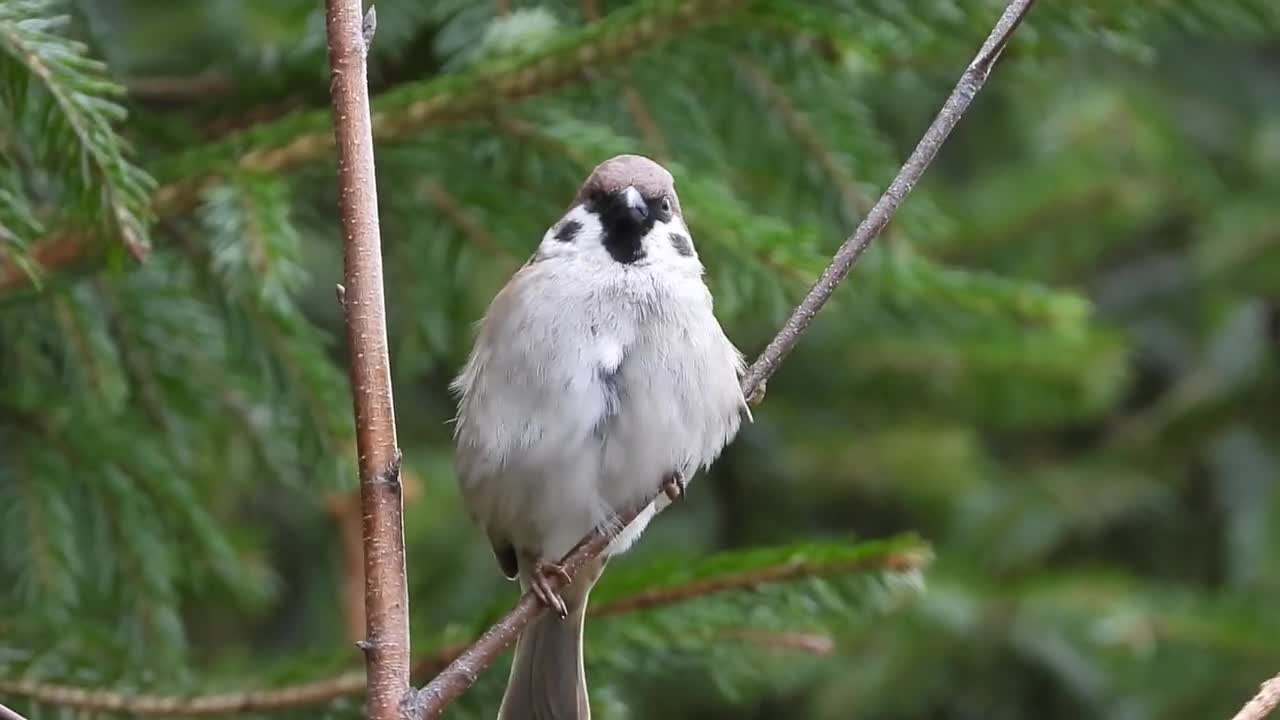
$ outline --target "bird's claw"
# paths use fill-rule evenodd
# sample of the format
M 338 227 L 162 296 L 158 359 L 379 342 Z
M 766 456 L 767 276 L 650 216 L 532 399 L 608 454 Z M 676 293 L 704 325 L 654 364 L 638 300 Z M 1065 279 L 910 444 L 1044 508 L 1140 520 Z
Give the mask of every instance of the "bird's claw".
M 559 591 L 552 580 L 552 576 L 559 577 L 566 586 L 571 582 L 570 576 L 562 565 L 547 561 L 540 560 L 535 565 L 531 580 L 531 590 L 542 603 L 557 613 L 562 620 L 568 617 L 568 609 Z
M 684 497 L 687 486 L 687 480 L 682 472 L 677 470 L 667 475 L 664 479 L 661 488 L 670 500 L 674 502 Z

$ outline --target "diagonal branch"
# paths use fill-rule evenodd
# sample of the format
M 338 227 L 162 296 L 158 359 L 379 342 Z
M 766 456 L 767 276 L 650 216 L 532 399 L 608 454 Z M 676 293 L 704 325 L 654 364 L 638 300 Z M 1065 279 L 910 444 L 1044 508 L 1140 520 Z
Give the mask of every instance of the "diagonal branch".
M 825 271 L 770 344 L 742 378 L 744 393 L 758 402 L 763 387 L 867 248 L 886 225 L 920 178 L 987 78 L 997 58 L 1035 0 L 1012 0 L 929 128 L 892 183 L 851 237 L 845 241 Z M 545 609 L 531 594 L 525 594 L 511 611 L 457 656 L 422 690 L 403 693 L 403 716 L 414 719 L 439 717 L 446 706 L 468 689 L 501 652 L 510 647 L 528 622 Z M 604 550 L 619 530 L 631 522 L 658 494 L 657 489 L 642 506 L 620 513 L 610 524 L 589 534 L 562 561 L 570 578 Z M 391 717 L 373 713 L 375 706 L 381 711 L 390 710 L 383 704 L 407 684 L 407 656 L 403 674 L 397 671 L 391 692 L 379 693 L 370 671 L 370 717 Z M 376 469 L 361 441 L 362 488 L 378 489 L 377 473 L 365 480 L 366 465 Z M 364 301 L 364 294 L 347 291 L 347 308 Z M 381 321 L 380 259 L 376 299 Z M 376 213 L 372 219 L 374 257 L 377 251 Z M 401 535 L 399 583 L 403 584 L 403 548 Z M 348 287 L 363 287 L 355 281 L 349 272 Z M 383 482 L 383 488 L 399 487 L 395 482 Z M 392 426 L 390 447 L 394 449 L 394 430 Z M 385 600 L 371 592 L 370 600 Z M 353 339 L 359 335 L 349 323 Z M 385 326 L 381 331 L 385 354 Z M 376 613 L 369 613 L 371 627 Z M 372 149 L 368 147 L 370 170 Z M 348 247 L 356 245 L 349 236 Z M 332 5 L 345 0 L 329 0 Z M 344 1 L 358 6 L 356 0 Z M 387 387 L 388 414 L 390 397 Z M 344 191 L 344 204 L 349 199 Z
M 1253 698 L 1234 716 L 1232 720 L 1262 720 L 1270 715 L 1280 704 L 1280 675 L 1278 675 L 1263 683 L 1257 695 Z
M 378 142 L 396 142 L 431 128 L 482 115 L 515 102 L 588 79 L 583 70 L 626 60 L 746 5 L 744 0 L 650 0 L 619 10 L 600 21 L 559 37 L 547 47 L 515 59 L 501 59 L 467 72 L 406 85 L 381 95 L 374 104 L 372 122 Z M 160 218 L 180 216 L 198 205 L 204 191 L 232 172 L 276 174 L 332 156 L 333 139 L 327 110 L 298 113 L 233 134 L 225 140 L 180 154 L 158 169 L 157 174 L 168 181 L 152 195 L 152 211 Z M 29 287 L 32 272 L 42 275 L 78 266 L 100 252 L 94 236 L 79 229 L 61 228 L 30 247 L 25 268 L 14 259 L 0 257 L 0 296 Z
M 988 77 L 999 56 L 1035 0 L 1012 0 L 901 170 L 853 234 L 842 244 L 828 267 L 779 332 L 742 378 L 743 393 L 757 403 L 763 396 L 763 388 L 863 253 L 893 217 L 901 203 L 919 180 Z M 439 717 L 451 702 L 465 692 L 494 660 L 514 643 L 525 626 L 545 609 L 531 593 L 526 593 L 512 610 L 488 630 L 423 689 L 406 696 L 405 717 L 428 720 Z M 606 548 L 613 538 L 657 498 L 657 488 L 641 506 L 624 511 L 603 528 L 591 532 L 562 561 L 570 578 Z M 563 577 L 552 581 L 562 585 Z
M 366 716 L 371 720 L 396 720 L 401 699 L 409 690 L 410 648 L 400 455 L 397 443 L 388 348 L 372 130 L 366 74 L 367 43 L 372 39 L 375 17 L 373 9 L 362 19 L 362 0 L 326 0 L 326 13 L 334 134 L 337 153 L 339 201 L 344 239 L 344 290 L 341 294 L 348 339 L 363 521 L 366 637 L 359 645 L 365 654 L 367 683 Z
M 26 720 L 26 718 L 20 714 L 4 705 L 0 703 L 0 720 Z
M 1012 0 L 972 62 L 968 66 L 937 116 L 888 188 L 872 208 L 854 233 L 843 243 L 818 281 L 744 377 L 743 386 L 753 388 L 763 382 L 775 372 L 857 261 L 892 218 L 907 195 L 919 180 L 986 80 L 997 59 L 1035 0 Z

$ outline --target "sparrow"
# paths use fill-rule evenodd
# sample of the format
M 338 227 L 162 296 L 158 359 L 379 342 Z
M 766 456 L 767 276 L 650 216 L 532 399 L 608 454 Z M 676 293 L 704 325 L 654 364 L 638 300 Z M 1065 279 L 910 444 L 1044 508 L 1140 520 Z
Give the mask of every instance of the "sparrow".
M 682 495 L 694 473 L 711 465 L 751 415 L 740 386 L 744 359 L 715 318 L 712 299 L 670 172 L 649 158 L 622 154 L 597 165 L 581 186 L 565 214 L 546 231 L 535 253 L 494 297 L 482 319 L 466 364 L 451 386 L 458 399 L 455 463 L 462 497 L 471 518 L 487 535 L 502 572 L 556 612 L 541 614 L 523 630 L 498 715 L 499 720 L 588 720 L 590 715 L 582 646 L 587 598 L 610 556 L 624 552 L 636 541 L 656 512 Z M 578 541 L 622 511 L 642 504 L 660 487 L 666 489 L 614 538 L 609 547 L 557 593 L 552 577 L 569 578 L 558 562 Z

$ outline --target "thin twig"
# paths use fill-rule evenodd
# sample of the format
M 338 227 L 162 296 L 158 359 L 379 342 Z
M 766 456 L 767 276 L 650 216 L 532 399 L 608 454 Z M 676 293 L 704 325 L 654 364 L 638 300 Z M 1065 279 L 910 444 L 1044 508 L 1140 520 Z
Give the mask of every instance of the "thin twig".
M 851 237 L 845 241 L 815 285 L 741 380 L 745 396 L 757 401 L 761 398 L 759 391 L 766 383 L 876 236 L 881 232 L 924 172 L 985 81 L 1005 45 L 1035 0 L 1012 0 L 900 172 Z M 447 706 L 474 683 L 481 672 L 514 643 L 525 626 L 546 609 L 531 593 L 526 593 L 512 610 L 489 629 L 424 688 L 407 698 L 405 711 L 408 718 L 429 720 L 439 717 Z M 562 560 L 569 577 L 604 550 L 615 535 L 656 498 L 657 488 L 642 505 L 624 512 L 605 528 L 595 530 Z
M 373 30 L 372 14 L 362 17 L 361 0 L 327 0 L 326 24 L 328 36 L 334 135 L 337 152 L 339 199 L 344 235 L 344 313 L 347 330 L 363 516 L 366 635 L 359 646 L 365 653 L 367 684 L 367 717 L 371 720 L 397 720 L 400 704 L 410 687 L 408 602 L 403 525 L 403 499 L 388 350 L 372 132 L 366 72 L 366 50 Z
M 117 713 L 139 716 L 188 716 L 223 715 L 246 712 L 263 713 L 327 703 L 337 698 L 359 694 L 366 688 L 365 671 L 344 673 L 315 682 L 274 689 L 217 693 L 195 696 L 133 694 L 101 689 L 91 689 L 30 681 L 0 681 L 0 693 L 30 698 L 34 702 L 93 713 Z
M 1280 704 L 1280 674 L 1262 684 L 1258 693 L 1234 716 L 1232 720 L 1261 720 L 1269 716 Z
M 992 68 L 1011 36 L 1033 4 L 1035 0 L 1012 0 L 985 42 L 963 74 L 942 108 L 895 178 L 855 231 L 842 245 L 820 278 L 744 377 L 744 386 L 754 387 L 774 373 L 836 289 L 875 238 L 889 222 L 903 201 L 921 177 L 986 80 Z
M 422 689 L 411 693 L 406 697 L 405 718 L 438 718 L 447 706 L 473 685 L 480 675 L 499 655 L 513 644 L 527 624 L 547 609 L 533 593 L 524 593 L 513 609 L 493 625 Z M 615 516 L 613 521 L 593 531 L 573 548 L 560 562 L 566 574 L 571 579 L 589 562 L 601 554 L 620 530 L 626 527 L 656 498 L 660 491 L 655 481 L 655 490 L 639 505 Z M 557 575 L 550 579 L 558 588 L 563 587 L 564 579 Z
M 127 92 L 131 98 L 140 102 L 189 103 L 193 101 L 209 101 L 224 97 L 236 88 L 234 84 L 226 75 L 216 71 L 209 71 L 193 76 L 156 76 L 131 78 L 125 81 Z
M 774 372 L 869 245 L 888 222 L 923 173 L 982 85 L 1008 40 L 1035 0 L 1013 0 L 892 184 L 850 238 L 840 247 L 832 262 L 784 326 L 742 379 L 744 393 L 752 397 Z M 516 640 L 525 625 L 545 609 L 531 594 L 525 594 L 515 607 L 458 656 L 422 690 L 404 694 L 408 718 L 432 718 L 440 716 L 445 706 L 472 685 L 479 674 Z M 644 504 L 617 517 L 607 528 L 594 531 L 563 559 L 564 567 L 570 577 L 606 548 L 613 536 L 657 496 L 656 490 Z M 349 307 L 363 295 L 355 291 L 350 272 L 347 280 Z M 361 445 L 362 489 L 366 455 Z M 376 214 L 372 219 L 376 255 Z M 381 286 L 378 282 L 378 308 L 381 312 Z M 372 709 L 373 679 L 370 675 L 370 705 Z M 382 333 L 385 352 L 385 328 Z M 348 199 L 344 192 L 344 209 Z M 329 0 L 332 5 L 342 0 Z M 403 568 L 402 544 L 400 559 Z
M 810 632 L 774 632 L 744 628 L 728 630 L 719 633 L 719 637 L 730 640 L 735 640 L 770 649 L 804 653 L 817 656 L 828 656 L 835 652 L 836 646 L 835 640 L 829 635 Z

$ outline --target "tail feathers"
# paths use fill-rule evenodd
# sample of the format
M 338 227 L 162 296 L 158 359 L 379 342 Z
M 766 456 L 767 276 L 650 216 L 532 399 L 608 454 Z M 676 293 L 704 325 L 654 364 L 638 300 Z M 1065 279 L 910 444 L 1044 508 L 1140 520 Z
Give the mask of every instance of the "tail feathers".
M 528 625 L 517 643 L 515 660 L 498 716 L 499 720 L 589 720 L 590 716 L 582 653 L 582 638 L 585 607 L 585 602 L 572 610 L 564 621 L 552 613 L 546 613 Z
M 544 613 L 526 627 L 517 643 L 511 673 L 498 715 L 498 720 L 591 720 L 583 657 L 583 634 L 588 595 L 603 567 L 585 568 L 572 585 L 562 593 L 569 610 L 568 617 L 562 620 L 552 612 Z M 522 586 L 527 585 L 524 580 L 522 567 Z

